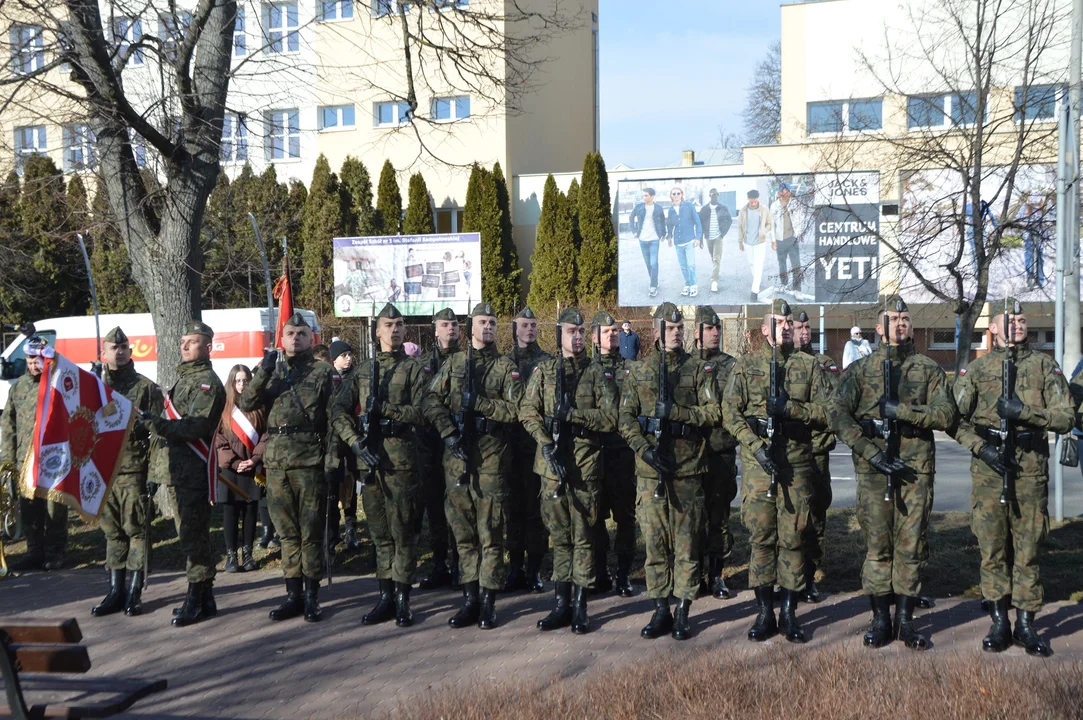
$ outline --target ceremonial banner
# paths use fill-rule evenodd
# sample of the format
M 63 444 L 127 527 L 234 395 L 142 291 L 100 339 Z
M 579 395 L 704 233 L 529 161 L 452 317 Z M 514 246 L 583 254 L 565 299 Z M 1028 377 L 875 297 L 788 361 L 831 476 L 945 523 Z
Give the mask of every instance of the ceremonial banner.
M 134 420 L 131 403 L 91 373 L 80 368 L 66 358 L 47 348 L 42 353 L 44 368 L 40 383 L 33 445 L 24 464 L 23 487 L 26 495 L 61 502 L 75 510 L 86 520 L 97 519 L 106 500 L 119 465 L 119 458 Z
M 273 297 L 279 300 L 279 307 L 273 347 L 282 348 L 282 333 L 286 322 L 295 312 L 293 303 L 289 269 L 288 257 L 283 257 L 283 275 L 277 280 L 273 289 Z

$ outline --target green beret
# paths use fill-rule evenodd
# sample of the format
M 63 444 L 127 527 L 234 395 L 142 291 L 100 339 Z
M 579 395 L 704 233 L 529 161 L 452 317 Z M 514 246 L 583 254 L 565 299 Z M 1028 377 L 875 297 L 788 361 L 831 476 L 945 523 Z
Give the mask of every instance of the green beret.
M 706 326 L 716 326 L 722 324 L 717 314 L 711 306 L 698 306 L 696 312 L 696 323 Z
M 376 318 L 398 319 L 403 317 L 402 315 L 395 305 L 389 302 L 382 308 Z
M 285 325 L 289 326 L 310 328 L 310 326 L 303 317 L 300 312 L 296 312 L 286 321 Z
M 207 325 L 201 321 L 193 319 L 186 323 L 183 335 L 205 335 L 209 340 L 213 338 L 214 334 L 213 330 Z
M 433 315 L 433 322 L 439 320 L 454 321 L 458 319 L 454 311 L 450 307 L 446 307 Z
M 574 307 L 569 307 L 564 309 L 558 319 L 558 323 L 568 323 L 576 325 L 583 325 L 584 321 L 583 317 L 579 309 Z
M 106 342 L 116 344 L 127 343 L 129 340 L 127 336 L 121 328 L 118 326 L 111 330 L 103 337 L 103 341 Z
M 515 317 L 515 319 L 536 319 L 536 316 L 530 307 L 526 305 Z
M 770 310 L 771 313 L 775 315 L 788 316 L 792 315 L 792 308 L 786 300 L 777 297 L 772 303 Z
M 996 302 L 994 306 L 994 314 L 1002 314 L 1006 307 L 1008 312 L 1010 315 L 1023 314 L 1024 310 L 1022 305 L 1017 298 L 1010 296 L 1003 301 Z
M 490 303 L 486 302 L 479 302 L 473 309 L 468 317 L 485 316 L 497 316 Z
M 796 321 L 801 322 L 808 322 L 809 318 L 808 314 L 804 311 L 800 311 L 796 313 Z
M 653 317 L 655 320 L 664 318 L 668 322 L 675 323 L 683 321 L 683 316 L 681 312 L 673 302 L 666 302 L 657 307 Z
M 591 323 L 592 327 L 604 327 L 618 324 L 616 320 L 608 311 L 600 310 L 594 316 Z

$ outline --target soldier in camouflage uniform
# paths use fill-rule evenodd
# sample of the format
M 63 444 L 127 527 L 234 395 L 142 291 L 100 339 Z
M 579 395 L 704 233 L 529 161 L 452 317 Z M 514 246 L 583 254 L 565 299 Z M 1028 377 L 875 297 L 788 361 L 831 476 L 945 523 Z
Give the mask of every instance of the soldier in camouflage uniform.
M 417 462 L 417 437 L 414 430 L 425 422 L 419 404 L 427 380 L 420 363 L 406 355 L 403 349 L 404 320 L 397 308 L 388 302 L 376 317 L 376 333 L 380 348 L 377 357 L 379 388 L 377 398 L 370 397 L 371 365 L 363 362 L 353 372 L 349 382 L 337 396 L 332 414 L 333 431 L 369 469 L 363 471 L 362 502 L 376 553 L 376 573 L 381 593 L 376 607 L 361 619 L 365 625 L 381 623 L 394 618 L 399 628 L 413 624 L 409 598 L 417 562 L 416 514 L 420 489 Z M 366 414 L 371 407 L 380 418 L 378 428 L 369 428 L 380 440 L 378 451 L 374 452 L 360 430 L 355 408 Z
M 534 592 L 543 592 L 544 588 L 540 576 L 540 568 L 549 543 L 542 517 L 539 500 L 541 481 L 535 469 L 536 442 L 522 426 L 517 424 L 512 431 L 511 443 L 514 460 L 514 470 L 509 477 L 509 489 L 506 545 L 509 556 L 507 579 L 503 589 L 507 592 L 528 589 Z M 553 357 L 540 348 L 537 342 L 537 319 L 530 307 L 524 307 L 513 321 L 514 350 L 506 356 L 514 363 L 524 385 L 538 363 Z M 525 574 L 523 568 L 524 551 L 528 559 Z
M 106 538 L 106 566 L 110 573 L 110 591 L 102 602 L 91 610 L 94 616 L 104 616 L 124 610 L 125 615 L 133 616 L 142 614 L 141 595 L 144 578 L 143 563 L 146 550 L 145 524 L 150 494 L 148 481 L 150 437 L 146 425 L 138 422 L 131 430 L 119 460 L 117 473 L 111 485 L 108 497 L 99 517 L 100 524 Z M 104 335 L 102 358 L 105 365 L 102 378 L 103 382 L 130 401 L 134 409 L 156 416 L 161 414 L 163 403 L 161 392 L 155 383 L 134 370 L 128 338 L 119 326 Z M 126 584 L 126 574 L 131 573 L 130 586 Z
M 784 300 L 775 300 L 760 326 L 765 340 L 761 348 L 738 359 L 731 372 L 722 405 L 726 429 L 741 443 L 742 477 L 742 519 L 750 534 L 749 584 L 754 589 L 760 613 L 748 633 L 749 640 L 761 642 L 782 630 L 790 642 L 803 643 L 807 640 L 796 614 L 798 598 L 806 583 L 802 536 L 811 521 L 811 483 L 815 470 L 812 451 L 812 431 L 827 428 L 826 406 L 832 391 L 818 363 L 809 355 L 799 352 L 793 344 L 793 318 L 791 308 Z M 777 348 L 779 393 L 771 397 L 770 380 L 773 348 Z M 777 622 L 774 613 L 774 583 L 781 585 L 782 604 Z M 776 418 L 774 440 L 768 440 L 767 425 L 770 417 Z M 778 484 L 771 497 L 772 476 Z
M 734 596 L 724 582 L 723 569 L 731 554 L 734 541 L 729 525 L 732 503 L 738 493 L 736 457 L 737 440 L 721 426 L 707 429 L 707 471 L 703 477 L 706 502 L 705 553 L 708 558 L 708 593 L 719 599 L 728 599 Z M 699 358 L 706 363 L 704 369 L 714 375 L 717 388 L 725 388 L 736 359 L 720 349 L 722 324 L 717 314 L 710 306 L 699 306 L 696 315 L 695 339 L 699 350 Z
M 31 336 L 23 346 L 28 371 L 11 386 L 4 412 L 0 416 L 0 461 L 14 465 L 16 478 L 21 478 L 25 458 L 33 443 L 33 432 L 36 422 L 39 388 L 43 371 L 42 351 L 47 347 L 46 341 L 38 336 Z M 27 543 L 26 557 L 10 566 L 13 572 L 24 572 L 32 570 L 53 570 L 62 569 L 67 537 L 67 506 L 62 503 L 44 499 L 19 497 L 20 510 Z
M 815 470 L 812 480 L 811 515 L 811 524 L 806 533 L 804 553 L 806 584 L 801 600 L 808 603 L 818 603 L 821 599 L 816 580 L 816 573 L 820 572 L 824 556 L 824 543 L 827 513 L 832 501 L 831 479 L 829 462 L 830 452 L 836 445 L 834 434 L 828 430 L 814 430 L 812 434 L 813 454 Z M 839 369 L 832 358 L 816 351 L 811 342 L 812 332 L 807 312 L 801 311 L 795 315 L 794 330 L 794 341 L 799 350 L 814 357 L 833 394 L 839 381 Z
M 181 341 L 182 362 L 177 369 L 177 380 L 166 396 L 180 417 L 171 419 L 165 415 L 145 417 L 155 437 L 152 477 L 157 484 L 168 484 L 171 503 L 176 509 L 175 523 L 181 549 L 187 559 L 188 589 L 184 603 L 174 611 L 172 624 L 181 628 L 217 614 L 212 591 L 216 560 L 210 537 L 211 507 L 209 503 L 208 459 L 213 462 L 212 438 L 225 404 L 225 391 L 209 360 L 213 330 L 201 321 L 193 320 L 186 325 Z M 203 443 L 211 457 L 200 457 L 190 444 Z
M 517 422 L 523 387 L 515 364 L 500 355 L 495 343 L 497 320 L 491 304 L 482 302 L 471 311 L 470 351 L 451 354 L 432 381 L 422 401 L 424 414 L 443 440 L 445 447 L 443 461 L 446 483 L 446 514 L 458 545 L 460 573 L 465 601 L 463 607 L 449 622 L 452 627 L 461 628 L 477 623 L 482 630 L 496 627 L 495 594 L 504 585 L 504 524 L 508 491 L 508 476 L 512 471 L 512 456 L 509 444 L 511 425 Z M 474 413 L 474 447 L 467 447 L 462 438 L 464 411 Z M 467 391 L 465 379 L 470 361 L 474 364 L 472 376 L 473 391 Z
M 325 472 L 332 406 L 337 373 L 330 364 L 314 359 L 312 351 L 313 335 L 310 326 L 298 312 L 284 324 L 282 335 L 285 359 L 278 368 L 278 350 L 267 350 L 250 383 L 235 402 L 245 413 L 265 408 L 267 412 L 266 450 L 263 457 L 270 514 L 281 537 L 283 570 L 287 591 L 287 600 L 269 615 L 272 621 L 288 620 L 303 614 L 306 622 L 317 622 L 323 618 L 318 599 L 319 583 L 326 572 L 322 550 L 327 509 L 328 486 Z
M 636 490 L 634 480 L 635 474 L 635 454 L 618 431 L 601 433 L 602 451 L 602 475 L 599 486 L 598 519 L 594 529 L 595 566 L 596 572 L 595 589 L 603 585 L 608 576 L 607 559 L 610 541 L 606 520 L 611 514 L 616 525 L 614 545 L 617 562 L 615 586 L 620 597 L 630 597 L 635 594 L 629 576 L 634 557 L 636 536 L 635 515 Z M 625 360 L 620 354 L 620 327 L 614 317 L 604 310 L 597 312 L 592 321 L 592 332 L 597 351 L 595 362 L 601 366 L 607 380 L 614 381 L 618 399 L 633 361 Z
M 560 314 L 561 341 L 558 350 L 564 354 L 563 396 L 557 397 L 557 379 L 561 370 L 561 361 L 552 358 L 539 363 L 530 377 L 520 411 L 521 423 L 538 444 L 538 452 L 533 470 L 542 477 L 541 510 L 552 543 L 556 600 L 552 613 L 538 622 L 538 628 L 546 631 L 571 626 L 574 634 L 586 634 L 590 630 L 586 597 L 587 589 L 595 580 L 594 530 L 598 516 L 599 482 L 602 470 L 601 434 L 616 431 L 617 389 L 600 364 L 592 362 L 585 350 L 585 331 L 583 318 L 578 308 L 568 308 Z
M 423 517 L 427 516 L 433 557 L 433 568 L 429 575 L 420 581 L 419 588 L 423 590 L 434 589 L 451 585 L 458 586 L 458 558 L 447 522 L 445 511 L 445 485 L 442 464 L 444 445 L 439 435 L 430 426 L 426 425 L 417 429 L 419 437 L 418 450 L 422 473 L 422 511 L 418 515 L 418 532 L 420 533 Z M 444 308 L 433 315 L 434 341 L 431 353 L 427 358 L 423 357 L 423 370 L 430 380 L 441 368 L 448 356 L 458 351 L 460 330 L 458 318 L 452 308 Z M 452 552 L 449 565 L 449 545 Z
M 1083 386 L 1073 383 L 1070 390 L 1059 366 L 1052 358 L 1027 346 L 1027 320 L 1023 307 L 1013 298 L 1008 298 L 1010 351 L 1015 370 L 1014 396 L 1001 398 L 1005 342 L 1003 304 L 992 305 L 1002 311 L 990 319 L 990 331 L 995 342 L 993 351 L 973 361 L 958 377 L 953 390 L 961 418 L 955 439 L 972 452 L 972 529 L 981 549 L 981 581 L 983 597 L 989 602 L 992 626 L 982 645 L 984 651 L 1000 652 L 1011 646 L 1014 638 L 1030 655 L 1049 656 L 1053 652 L 1033 627 L 1034 615 L 1043 605 L 1043 590 L 1039 573 L 1039 548 L 1048 531 L 1048 432 L 1068 433 L 1075 421 L 1075 408 L 1083 395 Z M 1014 430 L 1015 446 L 1010 468 L 1005 468 L 999 456 L 999 425 L 1004 418 Z M 1015 478 L 1015 502 L 1000 503 L 1005 469 L 1011 469 Z M 1014 634 L 1007 614 L 1012 604 L 1017 608 Z
M 923 650 L 928 641 L 913 628 L 912 617 L 921 588 L 921 576 L 925 564 L 924 537 L 932 504 L 935 463 L 934 430 L 947 430 L 955 423 L 956 409 L 944 376 L 936 362 L 916 352 L 912 338 L 913 325 L 905 302 L 898 295 L 889 297 L 881 309 L 876 330 L 884 340 L 872 354 L 853 363 L 846 372 L 830 409 L 833 431 L 852 451 L 858 482 L 856 502 L 858 521 L 866 540 L 867 552 L 862 571 L 862 587 L 869 596 L 874 616 L 863 641 L 867 647 L 879 648 L 898 637 L 909 649 Z M 880 432 L 885 420 L 894 420 L 897 431 L 891 439 L 891 447 L 886 449 Z M 892 359 L 892 386 L 890 394 L 883 381 L 883 360 Z M 885 501 L 889 474 L 894 487 L 890 499 Z M 893 595 L 896 611 L 893 627 L 890 613 Z
M 673 639 L 684 640 L 691 636 L 688 615 L 699 588 L 705 501 L 702 477 L 707 470 L 705 429 L 721 422 L 717 388 L 713 373 L 706 370 L 706 364 L 684 350 L 684 318 L 672 302 L 658 307 L 654 318 L 660 325 L 651 355 L 633 365 L 623 387 L 618 416 L 619 431 L 636 454 L 637 494 L 637 515 L 646 545 L 645 571 L 649 596 L 654 600 L 655 611 L 640 635 L 653 639 L 671 631 Z M 659 378 L 660 356 L 666 353 L 667 377 Z M 655 432 L 669 433 L 664 446 L 659 446 Z M 670 614 L 669 596 L 678 598 L 676 614 Z M 668 399 L 659 399 L 660 382 L 665 382 Z

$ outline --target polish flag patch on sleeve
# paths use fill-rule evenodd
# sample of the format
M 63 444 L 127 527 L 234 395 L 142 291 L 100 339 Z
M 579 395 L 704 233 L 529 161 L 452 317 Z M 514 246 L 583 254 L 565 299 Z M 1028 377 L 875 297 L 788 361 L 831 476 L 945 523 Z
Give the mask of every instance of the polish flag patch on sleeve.
M 604 371 L 604 375 L 605 379 L 613 379 L 613 374 L 609 371 Z
M 959 375 L 962 376 L 966 375 L 967 373 L 967 368 L 964 368 L 959 371 Z
M 709 373 L 713 373 L 713 366 L 709 364 L 704 366 L 704 368 L 705 372 Z
M 1054 367 L 1053 372 L 1057 375 L 1063 375 L 1062 369 L 1058 367 Z
M 207 392 L 211 390 L 211 386 L 205 383 L 200 385 L 200 387 L 202 391 Z
M 511 373 L 511 377 L 514 379 L 520 379 L 520 374 L 518 370 L 513 370 Z M 535 368 L 534 372 L 536 372 L 538 368 Z

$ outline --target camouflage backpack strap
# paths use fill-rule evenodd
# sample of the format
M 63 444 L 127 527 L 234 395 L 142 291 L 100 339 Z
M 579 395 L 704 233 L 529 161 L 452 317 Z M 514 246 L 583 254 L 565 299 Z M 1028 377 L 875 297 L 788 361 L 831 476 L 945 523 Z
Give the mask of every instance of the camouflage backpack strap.
M 318 441 L 322 444 L 324 438 L 324 434 L 317 430 L 302 401 L 292 380 L 290 370 L 286 368 L 284 374 L 285 381 L 293 397 L 303 416 L 310 431 L 317 437 Z M 313 371 L 316 363 L 312 363 L 302 377 L 302 380 Z

